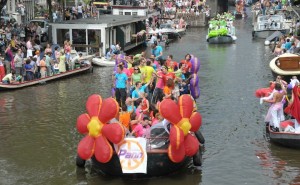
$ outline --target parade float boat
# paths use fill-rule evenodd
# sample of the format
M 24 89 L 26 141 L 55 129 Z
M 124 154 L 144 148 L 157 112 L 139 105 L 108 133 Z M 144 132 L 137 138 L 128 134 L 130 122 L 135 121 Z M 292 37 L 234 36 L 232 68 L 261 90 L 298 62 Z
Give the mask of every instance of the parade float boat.
M 164 127 L 155 125 L 155 128 L 151 128 L 151 137 L 147 139 L 146 149 L 147 163 L 146 173 L 123 173 L 122 169 L 127 168 L 133 168 L 143 162 L 143 158 L 138 157 L 143 154 L 136 152 L 131 152 L 131 153 L 127 150 L 121 150 L 118 155 L 118 152 L 114 151 L 112 158 L 109 162 L 105 163 L 101 163 L 97 161 L 94 157 L 92 158 L 93 170 L 100 174 L 106 174 L 112 176 L 121 176 L 127 178 L 133 179 L 142 178 L 148 178 L 168 175 L 176 172 L 192 164 L 196 166 L 201 166 L 202 160 L 203 146 L 200 147 L 198 153 L 193 157 L 187 157 L 182 161 L 178 163 L 175 163 L 170 160 L 168 155 L 169 135 Z M 121 157 L 123 156 L 129 156 L 133 159 L 126 164 L 120 162 L 119 156 Z M 204 141 L 203 135 L 201 135 L 203 143 Z
M 92 64 L 96 66 L 105 67 L 114 67 L 115 65 L 115 60 L 110 60 L 104 57 L 96 57 L 92 59 Z
M 274 58 L 270 61 L 269 66 L 274 76 L 275 77 L 279 75 L 283 76 L 284 78 L 289 80 L 290 77 L 294 76 L 298 76 L 298 80 L 300 76 L 300 56 L 295 54 L 292 54 L 286 53 Z
M 290 21 L 287 21 L 284 14 L 276 14 L 272 15 L 258 15 L 257 18 L 256 22 L 254 22 L 253 30 L 252 32 L 252 36 L 258 38 L 262 38 L 266 39 L 268 37 L 276 31 L 279 31 L 283 33 L 283 34 L 287 34 L 290 33 L 291 23 Z
M 211 44 L 229 44 L 234 42 L 237 38 L 235 35 L 235 29 L 233 25 L 232 24 L 228 24 L 227 26 L 226 22 L 222 23 L 220 23 L 224 21 L 220 21 L 218 24 L 218 20 L 215 24 L 215 21 L 210 21 L 210 27 L 208 30 L 208 34 L 206 37 L 208 43 Z M 221 26 L 220 25 L 220 24 L 226 24 Z
M 296 133 L 288 132 L 274 132 L 268 124 L 267 123 L 266 129 L 266 133 L 269 140 L 274 143 L 279 145 L 291 148 L 295 148 L 300 149 L 300 134 Z M 289 121 L 291 120 L 287 120 L 284 122 Z
M 2 84 L 4 83 L 0 82 L 0 90 L 9 90 L 18 89 L 22 88 L 39 84 L 43 84 L 49 81 L 56 80 L 67 77 L 77 74 L 89 71 L 90 70 L 92 70 L 92 66 L 89 64 L 84 64 L 84 65 L 73 70 L 67 71 L 63 73 L 57 74 L 43 78 L 36 79 L 31 81 L 18 82 L 11 84 Z

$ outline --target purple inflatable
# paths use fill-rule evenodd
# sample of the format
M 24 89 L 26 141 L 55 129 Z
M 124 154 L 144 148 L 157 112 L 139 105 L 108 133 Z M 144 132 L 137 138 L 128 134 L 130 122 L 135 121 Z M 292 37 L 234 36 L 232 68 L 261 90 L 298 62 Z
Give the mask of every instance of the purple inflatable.
M 196 100 L 198 97 L 199 99 L 200 93 L 200 89 L 198 85 L 199 83 L 199 79 L 197 75 L 197 73 L 196 75 L 195 73 L 191 75 L 190 86 L 190 92 L 192 97 Z
M 196 57 L 195 57 L 192 55 L 191 61 L 190 59 L 192 66 L 191 71 L 192 75 L 194 73 L 198 73 L 198 72 L 200 68 L 200 60 Z

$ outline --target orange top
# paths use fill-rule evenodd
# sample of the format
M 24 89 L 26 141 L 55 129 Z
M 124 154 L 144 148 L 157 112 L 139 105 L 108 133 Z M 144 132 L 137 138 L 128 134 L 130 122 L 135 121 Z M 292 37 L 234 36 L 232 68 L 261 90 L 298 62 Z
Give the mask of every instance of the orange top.
M 170 95 L 172 91 L 172 89 L 167 86 L 165 86 L 163 90 L 164 94 L 166 95 Z
M 122 124 L 123 125 L 128 129 L 129 129 L 130 117 L 130 112 L 122 112 L 121 114 L 120 112 L 119 119 L 119 120 Z
M 44 60 L 40 60 L 40 70 L 45 71 L 46 71 L 46 64 Z

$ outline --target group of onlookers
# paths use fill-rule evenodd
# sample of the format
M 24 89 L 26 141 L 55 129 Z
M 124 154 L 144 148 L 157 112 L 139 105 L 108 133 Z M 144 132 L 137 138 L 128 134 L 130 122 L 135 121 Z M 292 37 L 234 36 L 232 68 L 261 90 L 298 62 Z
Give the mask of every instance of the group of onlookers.
M 300 49 L 300 43 L 298 38 L 292 34 L 291 34 L 287 36 L 282 36 L 279 41 L 276 45 L 274 50 L 274 54 L 278 56 L 284 53 L 290 53 L 294 54 L 295 53 L 299 53 Z
M 32 49 L 32 44 L 30 38 L 26 43 L 26 52 L 19 48 L 16 52 L 13 52 L 10 44 L 5 51 L 4 57 L 0 59 L 0 72 L 0 76 L 2 80 L 2 83 L 12 83 L 17 82 L 30 81 L 35 79 L 44 78 L 48 76 L 52 76 L 57 74 L 66 72 L 66 71 L 75 69 L 77 64 L 79 68 L 82 59 L 82 55 L 80 52 L 78 56 L 71 57 L 71 45 L 69 41 L 65 41 L 63 49 L 58 46 L 52 47 L 48 43 L 45 49 L 38 50 Z M 12 77 L 11 80 L 7 81 L 7 75 Z

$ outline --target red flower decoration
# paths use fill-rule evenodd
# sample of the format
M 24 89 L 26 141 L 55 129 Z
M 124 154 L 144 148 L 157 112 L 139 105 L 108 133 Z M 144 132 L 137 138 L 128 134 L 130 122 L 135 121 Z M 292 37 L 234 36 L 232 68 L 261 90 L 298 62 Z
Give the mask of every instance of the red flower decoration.
M 194 102 L 189 94 L 180 96 L 177 104 L 173 101 L 169 99 L 166 99 L 161 102 L 159 106 L 159 111 L 162 116 L 166 119 L 171 122 L 172 125 L 170 131 L 170 144 L 168 150 L 168 154 L 170 159 L 174 162 L 181 162 L 185 156 L 192 156 L 196 154 L 199 149 L 200 144 L 195 136 L 190 133 L 190 131 L 195 132 L 199 129 L 202 123 L 202 118 L 199 112 L 193 112 L 194 106 Z
M 103 101 L 100 95 L 94 94 L 89 97 L 86 104 L 87 113 L 80 115 L 77 119 L 77 128 L 79 132 L 83 134 L 87 134 L 80 142 L 78 145 L 78 153 L 79 157 L 86 160 L 90 158 L 94 155 L 98 161 L 104 163 L 109 162 L 113 154 L 113 150 L 111 145 L 109 141 L 116 144 L 120 143 L 124 139 L 125 135 L 125 131 L 122 125 L 118 123 L 112 123 L 108 124 L 106 123 L 115 117 L 119 111 L 119 107 L 117 102 L 112 98 L 108 98 Z

